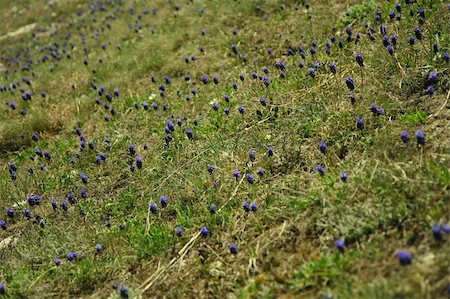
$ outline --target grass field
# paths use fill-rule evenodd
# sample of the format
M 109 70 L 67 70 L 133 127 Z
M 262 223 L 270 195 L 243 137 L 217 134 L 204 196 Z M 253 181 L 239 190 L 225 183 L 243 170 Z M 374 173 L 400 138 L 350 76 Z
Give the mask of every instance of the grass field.
M 67 0 L 55 1 L 3 0 L 0 9 L 0 99 L 3 104 L 0 119 L 0 298 L 406 298 L 448 298 L 450 290 L 450 83 L 449 78 L 450 4 L 439 0 L 396 1 L 266 0 L 151 0 Z

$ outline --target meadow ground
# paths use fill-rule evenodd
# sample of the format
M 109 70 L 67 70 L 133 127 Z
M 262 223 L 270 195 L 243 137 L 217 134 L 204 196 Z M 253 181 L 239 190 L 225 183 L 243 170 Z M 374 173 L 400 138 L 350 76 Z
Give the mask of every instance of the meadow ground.
M 450 4 L 436 0 L 398 1 L 352 0 L 342 1 L 208 0 L 153 1 L 109 0 L 13 1 L 3 1 L 0 10 L 0 97 L 3 107 L 0 114 L 0 297 L 12 298 L 447 298 L 450 286 L 450 171 L 450 123 L 449 82 Z

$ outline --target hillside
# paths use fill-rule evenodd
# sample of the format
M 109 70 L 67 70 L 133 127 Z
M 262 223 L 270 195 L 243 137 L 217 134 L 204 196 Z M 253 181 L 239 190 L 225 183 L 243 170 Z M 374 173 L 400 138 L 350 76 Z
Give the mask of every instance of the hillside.
M 435 0 L 380 1 L 226 0 L 153 0 L 83 0 L 43 1 L 44 6 L 28 0 L 6 1 L 0 8 L 0 99 L 3 104 L 0 116 L 0 298 L 447 298 L 450 291 L 450 119 L 449 86 L 450 4 Z

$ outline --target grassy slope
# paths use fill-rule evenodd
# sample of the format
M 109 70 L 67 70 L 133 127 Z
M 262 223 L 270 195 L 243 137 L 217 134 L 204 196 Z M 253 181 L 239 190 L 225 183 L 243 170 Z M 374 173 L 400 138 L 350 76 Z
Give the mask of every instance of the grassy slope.
M 399 35 L 394 57 L 387 54 L 374 18 L 376 4 L 365 14 L 353 2 L 315 1 L 309 10 L 288 1 L 284 10 L 272 1 L 197 1 L 181 4 L 179 12 L 168 1 L 136 2 L 133 16 L 128 11 L 129 3 L 96 14 L 96 23 L 88 11 L 78 18 L 73 11 L 87 8 L 86 1 L 69 1 L 60 3 L 55 17 L 45 7 L 39 15 L 28 9 L 15 19 L 7 14 L 11 7 L 1 8 L 1 16 L 8 16 L 1 34 L 32 22 L 60 27 L 57 36 L 41 31 L 34 40 L 24 35 L 2 43 L 2 60 L 27 46 L 34 61 L 42 56 L 40 47 L 58 41 L 60 48 L 67 31 L 65 17 L 73 23 L 71 40 L 75 45 L 70 58 L 33 65 L 34 75 L 18 71 L 3 80 L 6 85 L 25 76 L 31 77 L 33 101 L 23 102 L 18 91 L 0 94 L 3 102 L 13 100 L 19 108 L 13 112 L 6 108 L 0 114 L 1 163 L 0 198 L 1 208 L 13 207 L 19 215 L 7 221 L 9 226 L 0 236 L 13 241 L 0 250 L 1 266 L 0 277 L 10 297 L 98 297 L 119 296 L 111 287 L 112 281 L 127 286 L 133 296 L 153 297 L 224 298 L 316 297 L 329 294 L 339 298 L 444 298 L 449 276 L 448 241 L 436 242 L 429 227 L 449 222 L 449 152 L 448 65 L 441 57 L 449 43 L 447 6 L 439 2 L 422 1 L 409 7 L 403 2 L 402 22 L 389 21 L 387 13 L 395 4 L 388 2 L 379 6 L 389 34 Z M 353 37 L 361 31 L 361 41 L 345 42 L 342 50 L 334 43 L 328 56 L 323 49 L 336 23 L 338 39 L 346 37 L 342 20 L 352 21 Z M 110 103 L 117 113 L 113 116 L 94 100 L 99 96 L 90 86 L 93 78 L 109 92 L 117 86 L 121 94 Z M 41 194 L 42 204 L 29 209 L 46 221 L 44 230 L 34 221 L 27 221 L 21 214 L 28 194 Z M 421 27 L 424 37 L 412 47 L 406 43 L 418 21 L 407 12 L 423 6 L 427 18 Z M 164 149 L 164 125 L 171 116 L 188 119 L 172 133 L 173 141 Z M 72 191 L 79 201 L 66 212 L 51 210 L 50 199 L 62 200 Z M 74 128 L 79 126 L 87 141 L 94 141 L 95 149 L 86 148 L 72 166 L 68 161 L 80 151 Z M 144 162 L 143 170 L 128 170 L 135 159 L 127 155 L 128 144 L 133 143 Z M 437 71 L 439 80 L 434 96 L 426 96 L 425 85 L 429 71 Z M 412 251 L 413 265 L 401 268 L 394 255 L 400 249 Z M 270 87 L 250 78 L 252 70 L 263 75 L 262 66 L 269 68 Z M 231 172 L 235 169 L 255 175 L 255 184 L 233 179 Z M 170 204 L 155 215 L 149 213 L 149 202 L 158 203 L 163 194 Z M 348 75 L 354 78 L 356 103 L 352 106 L 344 80 Z M 53 154 L 50 164 L 42 158 L 30 160 L 36 146 Z M 306 57 L 286 56 L 288 47 L 304 46 Z M 425 132 L 426 146 L 415 146 L 414 131 L 420 128 Z M 245 200 L 258 203 L 257 213 L 245 213 L 240 205 Z M 116 12 L 109 31 L 101 19 L 118 7 L 124 11 Z M 342 255 L 334 248 L 334 239 L 344 238 L 348 250 Z M 306 71 L 315 60 L 324 64 L 312 79 Z M 286 65 L 286 78 L 280 78 L 274 63 L 283 59 Z M 159 110 L 134 109 L 135 103 L 158 103 Z M 11 181 L 7 161 L 17 162 L 17 180 Z M 373 102 L 384 109 L 384 115 L 374 117 L 369 109 Z M 78 251 L 81 257 L 73 263 L 63 258 L 68 251 Z M 79 36 L 86 36 L 88 67 L 81 64 L 85 56 Z M 364 21 L 368 21 L 376 39 L 373 43 L 365 35 Z M 244 62 L 231 52 L 232 42 L 249 60 Z M 356 52 L 364 54 L 365 66 L 361 69 L 353 59 Z M 145 9 L 151 11 L 136 22 L 143 27 L 137 34 L 134 30 L 135 19 Z M 411 139 L 406 145 L 399 140 L 400 130 L 407 130 Z M 93 158 L 100 152 L 106 153 L 106 162 L 97 166 Z M 323 155 L 317 147 L 320 140 L 326 141 L 329 151 Z M 317 41 L 317 53 L 313 58 L 308 51 L 313 39 Z M 210 229 L 208 238 L 197 237 L 202 225 Z M 226 246 L 234 242 L 240 253 L 233 257 Z M 355 117 L 363 117 L 365 129 L 356 130 Z M 316 164 L 323 164 L 326 170 L 324 177 L 314 172 Z M 183 99 L 194 87 L 199 91 L 188 103 Z M 84 187 L 78 175 L 86 172 L 90 183 Z M 348 172 L 348 183 L 338 181 L 341 170 Z M 334 60 L 338 73 L 330 74 L 327 64 Z M 175 237 L 174 226 L 183 227 L 183 238 Z M 440 53 L 433 55 L 431 43 L 438 41 Z M 159 84 L 167 85 L 164 99 L 159 96 Z M 183 55 L 195 55 L 197 60 L 183 63 Z M 219 213 L 210 215 L 209 206 L 216 203 Z M 256 154 L 255 162 L 249 161 L 248 153 L 253 148 Z M 97 242 L 105 248 L 101 254 L 94 254 Z M 195 138 L 189 141 L 184 131 L 189 127 Z M 211 82 L 205 86 L 200 80 L 204 72 Z M 31 141 L 31 132 L 39 132 L 39 142 Z M 86 22 L 89 27 L 76 31 L 76 24 Z M 274 157 L 267 157 L 267 146 L 274 147 Z M 104 137 L 111 139 L 111 149 L 106 151 Z M 57 268 L 52 261 L 57 255 L 63 263 Z M 218 101 L 219 111 L 211 110 L 211 101 Z M 264 177 L 256 176 L 258 166 L 264 168 Z M 79 197 L 81 188 L 87 189 L 87 199 Z M 259 97 L 265 95 L 267 106 L 260 106 Z M 24 118 L 18 113 L 23 106 L 29 112 Z M 215 73 L 220 78 L 217 87 L 211 81 Z M 243 116 L 236 111 L 239 105 L 246 106 Z M 207 165 L 215 165 L 214 174 L 208 174 Z M 164 84 L 164 75 L 169 75 L 173 83 Z M 98 39 L 89 38 L 101 26 Z M 150 74 L 156 75 L 157 84 L 149 82 Z M 48 96 L 43 100 L 38 94 L 44 89 Z M 102 120 L 105 114 L 111 115 L 109 123 Z M 183 80 L 186 73 L 191 75 L 190 83 Z M 29 166 L 34 168 L 33 176 L 26 173 Z M 230 94 L 230 103 L 225 103 L 224 94 Z M 226 106 L 231 112 L 228 117 L 222 112 Z M 351 16 L 341 19 L 346 8 Z M 304 61 L 305 68 L 298 68 L 298 61 Z M 169 104 L 166 112 L 161 109 L 163 103 Z M 151 8 L 159 8 L 155 16 Z M 273 47 L 271 56 L 265 51 Z M 261 4 L 261 13 L 254 9 Z

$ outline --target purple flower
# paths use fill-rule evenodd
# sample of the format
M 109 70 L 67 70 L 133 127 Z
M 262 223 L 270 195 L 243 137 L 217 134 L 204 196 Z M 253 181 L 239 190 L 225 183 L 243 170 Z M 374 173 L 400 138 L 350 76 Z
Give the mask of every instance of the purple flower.
M 264 171 L 263 168 L 259 167 L 258 166 L 257 171 L 258 176 L 262 176 L 261 177 L 264 175 Z
M 167 121 L 167 126 L 169 129 L 169 130 L 173 132 L 174 130 L 175 132 L 175 128 L 173 123 L 169 118 Z
M 125 286 L 121 286 L 119 290 L 120 296 L 125 299 L 129 298 L 129 294 L 128 290 Z
M 11 208 L 7 208 L 6 210 L 6 214 L 9 218 L 13 218 L 14 216 L 14 210 Z
M 238 253 L 238 249 L 236 245 L 234 244 L 229 244 L 228 247 L 230 251 L 231 254 L 236 255 Z
M 103 249 L 103 248 L 101 244 L 96 244 L 96 248 L 95 246 L 96 250 L 96 252 L 99 253 L 104 250 Z
M 234 169 L 232 173 L 233 177 L 235 177 L 236 181 L 238 180 L 240 173 L 240 171 L 238 169 Z
M 263 79 L 263 84 L 266 86 L 270 85 L 269 84 L 269 78 L 266 76 L 264 76 Z
M 202 237 L 206 238 L 208 236 L 209 232 L 207 228 L 208 227 L 202 227 L 200 232 Z
M 439 225 L 437 224 L 436 224 L 432 226 L 432 232 L 434 237 L 436 241 L 440 241 L 444 238 L 443 237 L 441 233 L 441 229 Z
M 428 75 L 428 79 L 429 83 L 436 83 L 437 81 L 437 73 L 435 72 L 430 72 Z
M 217 212 L 217 208 L 215 204 L 211 204 L 209 210 L 211 214 L 215 214 Z
M 156 204 L 152 202 L 151 202 L 149 206 L 150 207 L 150 211 L 154 214 L 156 214 L 158 210 Z
M 58 257 L 55 257 L 53 260 L 53 261 L 56 266 L 60 266 L 61 264 L 61 263 Z
M 420 29 L 421 28 L 415 27 L 414 30 L 415 37 L 419 40 L 423 39 L 422 38 L 422 33 Z
M 347 78 L 346 76 L 345 82 L 347 86 L 350 90 L 354 90 L 354 88 L 355 88 L 353 79 L 349 76 Z
M 204 84 L 207 84 L 208 83 L 208 79 L 206 74 L 203 74 L 201 80 Z
M 254 183 L 254 179 L 252 174 L 248 173 L 246 175 L 246 179 L 249 184 L 253 184 Z
M 64 211 L 67 211 L 68 210 L 67 201 L 66 200 L 62 200 L 61 202 L 61 206 Z
M 337 249 L 342 252 L 345 251 L 345 245 L 344 241 L 340 240 L 342 239 L 338 239 L 335 241 L 335 245 L 336 249 Z
M 52 199 L 51 201 L 52 209 L 55 210 L 57 209 L 57 203 L 55 199 Z
M 416 138 L 417 142 L 417 144 L 422 145 L 425 143 L 425 138 L 424 134 L 421 130 L 417 130 L 415 133 Z
M 315 72 L 313 68 L 308 68 L 308 74 L 313 78 L 315 78 Z
M 209 166 L 208 164 L 207 169 L 210 175 L 211 174 L 214 172 L 215 168 L 214 166 L 210 165 Z
M 142 158 L 139 156 L 138 155 L 135 159 L 136 165 L 138 169 L 141 169 L 143 164 Z
M 364 64 L 363 57 L 361 53 L 356 53 L 355 55 L 355 59 L 356 61 L 359 65 L 360 66 L 364 66 Z
M 445 233 L 450 234 L 450 226 L 449 224 L 445 224 L 441 226 L 441 230 Z
M 1 229 L 6 230 L 8 226 L 6 222 L 4 220 L 0 220 L 0 228 L 3 228 Z
M 250 205 L 250 209 L 252 212 L 256 212 L 257 210 L 257 206 L 255 202 L 252 202 Z
M 259 99 L 260 102 L 262 106 L 266 106 L 266 101 L 264 96 L 261 96 Z
M 186 130 L 186 134 L 188 138 L 189 139 L 193 139 L 193 134 L 190 128 L 187 128 Z
M 329 62 L 329 63 L 328 65 L 331 73 L 336 74 L 336 67 L 334 62 Z
M 430 96 L 434 94 L 435 90 L 434 86 L 433 85 L 429 85 L 427 88 L 427 94 L 431 95 Z
M 76 259 L 78 255 L 77 252 L 68 252 L 66 255 L 67 260 L 72 261 Z
M 357 129 L 362 130 L 364 128 L 364 124 L 362 119 L 363 118 L 359 117 L 357 118 L 356 119 L 356 125 Z
M 392 55 L 393 55 L 394 51 L 394 48 L 390 45 L 389 44 L 386 48 L 389 54 Z
M 88 184 L 87 176 L 83 173 L 80 173 L 80 178 L 83 184 Z
M 316 165 L 315 169 L 317 173 L 318 172 L 322 177 L 324 174 L 324 167 L 323 169 L 322 165 Z
M 391 41 L 392 45 L 396 46 L 397 42 L 397 35 L 393 34 L 392 36 L 391 34 Z
M 87 197 L 86 190 L 85 189 L 81 189 L 80 191 L 80 195 L 82 198 L 86 198 Z
M 0 293 L 1 295 L 5 294 L 6 290 L 5 292 L 5 287 L 3 283 L 0 283 Z
M 407 131 L 403 130 L 402 132 L 401 130 L 400 137 L 403 142 L 404 143 L 408 142 L 409 139 Z
M 176 232 L 177 237 L 181 237 L 183 232 L 181 228 L 177 226 L 175 229 L 175 234 Z
M 408 265 L 412 263 L 412 256 L 410 252 L 404 251 L 399 251 L 396 255 L 397 258 L 402 266 Z
M 217 111 L 219 107 L 218 103 L 217 102 L 213 102 L 211 105 L 212 109 L 215 111 Z
M 348 176 L 346 172 L 341 172 L 340 175 L 340 179 L 342 182 L 346 182 L 348 178 Z
M 243 106 L 239 106 L 238 108 L 238 112 L 241 114 L 243 114 L 245 110 L 245 107 Z
M 245 212 L 249 212 L 250 210 L 250 209 L 249 205 L 247 201 L 243 201 L 242 205 Z
M 319 150 L 323 153 L 325 154 L 327 151 L 327 147 L 324 141 L 321 140 L 319 143 Z
M 255 153 L 253 149 L 250 149 L 248 153 L 249 159 L 252 161 L 256 160 L 255 159 Z
M 267 147 L 268 157 L 272 157 L 273 155 L 273 148 L 272 147 L 268 147 L 268 149 Z
M 160 202 L 162 207 L 163 208 L 167 207 L 167 198 L 165 196 L 161 196 L 160 198 Z

